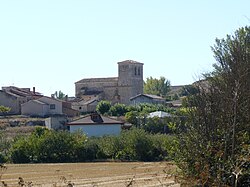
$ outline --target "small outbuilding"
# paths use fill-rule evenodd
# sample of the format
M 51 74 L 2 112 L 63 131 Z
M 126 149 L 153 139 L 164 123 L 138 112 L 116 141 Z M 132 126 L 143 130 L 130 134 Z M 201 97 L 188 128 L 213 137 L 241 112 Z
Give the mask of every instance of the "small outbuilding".
M 168 117 L 172 117 L 172 115 L 166 112 L 162 111 L 157 111 L 149 113 L 148 117 L 151 118 L 156 117 L 161 118 Z
M 92 113 L 94 114 L 87 115 L 79 119 L 73 121 L 67 124 L 69 128 L 70 132 L 74 132 L 80 130 L 84 132 L 88 137 L 94 136 L 101 137 L 99 136 L 110 135 L 119 135 L 121 131 L 122 127 L 124 123 L 120 121 L 115 120 L 108 117 L 103 116 L 98 114 L 99 113 Z
M 146 94 L 139 94 L 135 96 L 130 98 L 130 103 L 133 105 L 137 105 L 142 103 L 157 104 L 163 104 L 164 106 L 165 102 L 165 99 L 161 97 L 156 95 Z

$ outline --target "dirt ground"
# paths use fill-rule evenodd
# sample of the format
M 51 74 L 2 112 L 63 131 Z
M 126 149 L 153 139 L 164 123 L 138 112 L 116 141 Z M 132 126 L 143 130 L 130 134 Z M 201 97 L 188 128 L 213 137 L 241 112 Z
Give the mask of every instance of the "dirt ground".
M 0 177 L 2 185 L 7 184 L 8 187 L 16 187 L 22 184 L 25 186 L 54 187 L 72 187 L 70 186 L 95 187 L 99 186 L 108 187 L 116 187 L 143 186 L 147 187 L 156 186 L 164 186 L 179 187 L 180 185 L 175 182 L 174 175 L 176 171 L 176 167 L 172 163 L 164 162 L 98 162 L 94 163 L 77 163 L 55 164 L 6 164 L 7 169 L 1 172 L 2 177 Z

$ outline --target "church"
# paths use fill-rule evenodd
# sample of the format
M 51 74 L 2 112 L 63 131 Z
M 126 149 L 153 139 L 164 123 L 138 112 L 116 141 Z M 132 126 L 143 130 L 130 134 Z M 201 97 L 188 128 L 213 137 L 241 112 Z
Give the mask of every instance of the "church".
M 112 104 L 117 103 L 130 104 L 130 98 L 143 93 L 143 63 L 131 60 L 126 60 L 117 63 L 118 65 L 118 77 L 98 78 L 83 79 L 75 82 L 75 96 L 80 99 L 86 100 L 90 100 L 96 98 L 99 100 L 106 100 L 111 101 Z

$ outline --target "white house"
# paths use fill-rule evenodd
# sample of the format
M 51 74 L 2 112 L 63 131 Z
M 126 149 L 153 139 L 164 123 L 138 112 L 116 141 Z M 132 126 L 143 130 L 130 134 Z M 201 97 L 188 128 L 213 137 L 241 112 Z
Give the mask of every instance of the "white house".
M 114 135 L 119 135 L 121 131 L 122 126 L 124 123 L 120 121 L 115 120 L 104 116 L 102 116 L 96 113 L 95 113 L 83 117 L 77 120 L 73 121 L 69 123 L 68 124 L 70 132 L 74 132 L 80 130 L 84 132 L 88 137 L 95 136 Z

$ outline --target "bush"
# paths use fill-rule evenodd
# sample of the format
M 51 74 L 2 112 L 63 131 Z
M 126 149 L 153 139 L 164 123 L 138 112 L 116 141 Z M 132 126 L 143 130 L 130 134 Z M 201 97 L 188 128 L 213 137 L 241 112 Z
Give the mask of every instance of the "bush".
M 112 106 L 111 107 L 109 111 L 112 116 L 124 116 L 127 111 L 128 111 L 126 107 L 126 105 L 118 103 Z
M 38 129 L 28 137 L 21 137 L 14 142 L 10 152 L 10 157 L 13 163 L 27 163 L 36 162 L 40 163 L 43 162 L 47 163 L 56 162 L 71 162 L 101 160 L 110 159 L 132 161 L 158 161 L 171 158 L 169 156 L 169 151 L 171 151 L 171 143 L 172 139 L 170 136 L 157 134 L 157 135 L 150 134 L 142 129 L 136 129 L 123 131 L 119 136 L 92 137 L 87 139 L 86 136 L 79 132 L 75 133 L 51 131 L 48 130 Z
M 11 159 L 13 163 L 29 163 L 34 161 L 33 159 L 35 148 L 31 143 L 30 140 L 29 142 L 30 138 L 26 138 L 22 137 L 23 138 L 19 138 L 13 145 L 10 151 Z M 35 142 L 31 142 L 33 143 Z
M 110 110 L 111 104 L 109 101 L 103 100 L 99 102 L 96 107 L 96 111 L 101 114 L 109 113 L 107 112 Z
M 1 152 L 0 154 L 0 164 L 4 163 L 8 160 L 7 159 Z
M 25 138 L 19 138 L 13 145 L 10 152 L 11 160 L 15 163 L 43 162 L 72 162 L 80 160 L 78 153 L 80 152 L 79 150 L 83 149 L 84 144 L 87 137 L 79 132 L 75 133 L 64 132 L 60 130 L 60 132 L 44 130 L 44 131 L 39 128 L 33 133 L 29 136 Z

